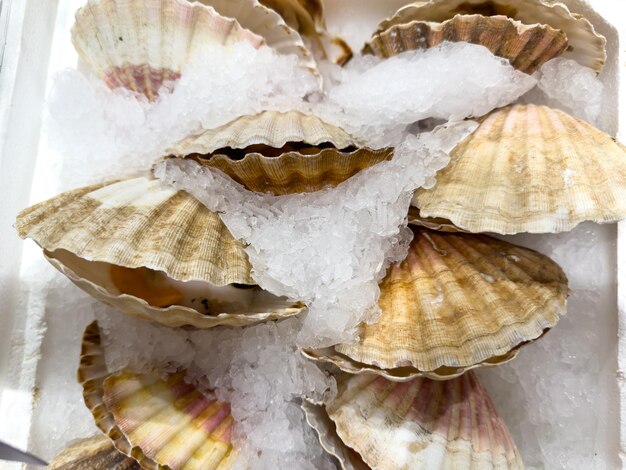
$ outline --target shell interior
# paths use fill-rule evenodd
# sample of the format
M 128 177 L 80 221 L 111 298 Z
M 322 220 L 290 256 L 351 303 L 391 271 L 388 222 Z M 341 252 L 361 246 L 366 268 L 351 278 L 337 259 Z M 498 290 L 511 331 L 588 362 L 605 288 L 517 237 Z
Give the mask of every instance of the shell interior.
M 440 217 L 450 220 L 454 225 L 471 232 L 490 232 L 509 234 L 522 232 L 543 233 L 567 231 L 584 221 L 610 223 L 626 218 L 626 147 L 604 132 L 559 110 L 537 105 L 513 105 L 493 112 L 482 119 L 479 128 L 460 143 L 453 151 L 451 164 L 437 175 L 437 184 L 431 190 L 418 190 L 413 200 L 423 217 Z

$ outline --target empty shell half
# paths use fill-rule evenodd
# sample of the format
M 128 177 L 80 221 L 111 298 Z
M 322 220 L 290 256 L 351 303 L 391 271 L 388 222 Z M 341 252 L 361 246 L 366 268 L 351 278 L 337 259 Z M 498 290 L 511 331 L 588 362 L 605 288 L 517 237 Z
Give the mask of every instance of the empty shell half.
M 359 147 L 359 143 L 343 130 L 324 122 L 318 117 L 294 111 L 285 113 L 266 111 L 257 115 L 242 117 L 219 128 L 186 138 L 169 151 L 170 155 L 193 159 L 202 165 L 219 169 L 250 190 L 258 192 L 270 192 L 276 195 L 316 191 L 329 186 L 335 186 L 362 170 L 392 157 L 393 149 L 374 150 Z
M 447 381 L 434 381 L 422 378 L 403 383 L 392 382 L 372 375 L 344 376 L 338 380 L 338 397 L 326 405 L 326 412 L 334 424 L 336 434 L 346 446 L 356 451 L 369 468 L 384 470 L 420 469 L 427 470 L 522 470 L 524 466 L 518 451 L 503 420 L 498 414 L 489 396 L 474 374 L 470 372 L 459 378 Z M 343 461 L 344 468 L 359 468 Z M 325 432 L 332 433 L 334 429 L 328 428 Z
M 567 36 L 561 31 L 542 24 L 527 25 L 503 16 L 458 15 L 441 23 L 422 21 L 412 21 L 404 24 L 394 25 L 384 31 L 375 34 L 364 48 L 363 52 L 386 58 L 411 50 L 424 49 L 436 46 L 445 41 L 456 42 L 466 42 L 484 46 L 495 55 L 509 60 L 512 66 L 525 73 L 532 74 L 546 62 L 560 55 L 567 47 Z
M 156 180 L 142 177 L 91 186 L 67 192 L 25 210 L 18 217 L 16 227 L 21 237 L 33 238 L 44 250 L 48 260 L 78 286 L 96 298 L 128 314 L 170 326 L 192 326 L 206 328 L 223 325 L 240 326 L 296 315 L 304 309 L 303 304 L 274 296 L 255 285 L 250 274 L 251 268 L 242 244 L 234 239 L 217 215 L 211 212 L 186 192 L 173 190 Z
M 596 32 L 592 24 L 580 14 L 572 13 L 564 3 L 539 0 L 431 0 L 412 3 L 398 10 L 394 16 L 380 23 L 376 32 L 382 32 L 395 25 L 401 25 L 414 21 L 443 22 L 452 18 L 458 14 L 478 14 L 486 16 L 494 16 L 499 15 L 506 16 L 527 25 L 548 25 L 556 30 L 560 30 L 567 36 L 568 48 L 563 54 L 564 58 L 576 60 L 582 65 L 600 72 L 606 60 L 606 38 Z
M 564 315 L 568 290 L 566 276 L 557 264 L 537 252 L 483 235 L 439 232 L 413 227 L 414 236 L 406 260 L 390 267 L 380 286 L 381 294 L 378 302 L 383 314 L 376 324 L 361 324 L 358 343 L 339 344 L 331 348 L 304 352 L 309 357 L 336 365 L 346 372 L 379 374 L 390 380 L 405 381 L 421 376 L 437 379 L 447 379 L 458 376 L 470 369 L 501 364 L 515 357 L 520 347 L 539 338 Z
M 72 41 L 80 57 L 98 77 L 102 79 L 109 88 L 123 87 L 145 95 L 150 100 L 154 100 L 163 84 L 172 82 L 178 79 L 184 66 L 202 54 L 208 46 L 215 45 L 229 46 L 234 43 L 245 42 L 256 48 L 264 44 L 263 38 L 242 27 L 236 20 L 219 15 L 213 8 L 201 4 L 178 0 L 90 0 L 76 13 L 76 21 L 72 30 Z
M 418 190 L 413 201 L 423 217 L 438 217 L 450 220 L 454 225 L 471 232 L 490 232 L 509 234 L 521 232 L 544 233 L 567 231 L 584 221 L 607 223 L 618 221 L 626 217 L 626 147 L 602 131 L 559 110 L 537 105 L 515 105 L 497 110 L 482 118 L 479 128 L 456 146 L 451 155 L 451 164 L 437 175 L 437 184 L 431 190 Z

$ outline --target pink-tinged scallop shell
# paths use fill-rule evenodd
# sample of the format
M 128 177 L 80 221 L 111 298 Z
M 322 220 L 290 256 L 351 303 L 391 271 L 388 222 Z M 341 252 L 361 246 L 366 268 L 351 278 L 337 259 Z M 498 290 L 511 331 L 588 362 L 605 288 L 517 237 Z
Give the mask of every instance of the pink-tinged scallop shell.
M 412 469 L 435 470 L 520 470 L 524 468 L 523 462 L 504 422 L 497 412 L 489 396 L 474 374 L 470 372 L 459 378 L 447 381 L 434 381 L 423 378 L 404 383 L 390 382 L 381 377 L 369 375 L 345 376 L 338 380 L 339 391 L 337 398 L 326 405 L 327 414 L 335 424 L 337 434 L 344 444 L 355 450 L 369 467 L 379 470 L 399 470 Z
M 229 403 L 222 403 L 201 393 L 192 385 L 185 383 L 183 373 L 173 374 L 164 379 L 154 375 L 135 374 L 128 372 L 119 372 L 108 377 L 104 382 L 104 402 L 118 426 L 133 447 L 137 447 L 147 456 L 160 465 L 176 470 L 206 470 L 230 468 L 235 460 L 235 452 L 231 442 L 233 423 Z
M 363 52 L 386 58 L 391 57 L 406 51 L 431 48 L 445 41 L 454 42 L 467 42 L 483 46 L 490 50 L 494 55 L 508 59 L 513 67 L 528 74 L 534 73 L 545 63 L 563 53 L 567 47 L 567 37 L 563 32 L 546 25 L 539 24 L 527 25 L 504 16 L 458 15 L 441 23 L 415 20 L 407 23 L 392 26 L 388 29 L 374 34 L 370 41 L 364 47 Z
M 256 48 L 265 43 L 263 38 L 242 27 L 235 19 L 223 17 L 212 8 L 198 3 L 181 0 L 91 0 L 77 12 L 75 25 L 72 30 L 72 41 L 80 57 L 109 88 L 123 87 L 142 94 L 152 101 L 158 96 L 159 88 L 165 83 L 177 80 L 184 66 L 194 60 L 210 45 L 221 45 L 228 46 L 234 43 L 245 42 Z
M 414 2 L 398 10 L 394 16 L 381 22 L 377 28 L 377 32 L 388 30 L 391 26 L 404 24 L 414 21 L 443 22 L 459 14 L 480 14 L 486 16 L 494 16 L 499 15 L 506 16 L 527 25 L 548 25 L 553 28 L 564 32 L 568 41 L 568 48 L 563 54 L 564 58 L 573 59 L 585 66 L 600 72 L 606 60 L 606 38 L 596 32 L 591 22 L 581 15 L 573 12 L 563 3 L 553 1 L 535 0 L 431 0 Z
M 48 260 L 79 287 L 98 299 L 130 315 L 174 327 L 188 325 L 200 328 L 209 328 L 222 325 L 243 326 L 293 316 L 303 311 L 304 304 L 274 296 L 255 285 L 250 274 L 251 267 L 242 244 L 234 239 L 217 214 L 211 212 L 188 193 L 174 190 L 153 179 L 140 177 L 116 182 L 95 185 L 67 192 L 22 211 L 18 216 L 16 226 L 20 236 L 31 238 L 42 247 Z
M 380 286 L 381 294 L 378 303 L 383 313 L 376 324 L 361 324 L 357 343 L 341 344 L 320 350 L 304 352 L 307 357 L 324 362 L 331 362 L 350 374 L 373 373 L 395 381 L 405 381 L 422 376 L 440 380 L 456 377 L 473 368 L 494 366 L 512 360 L 523 345 L 536 340 L 557 323 L 566 310 L 567 278 L 559 265 L 538 252 L 483 235 L 439 232 L 413 227 L 414 237 L 405 260 L 390 267 Z
M 413 200 L 422 217 L 436 217 L 448 219 L 456 226 L 470 232 L 489 232 L 508 234 L 523 232 L 550 233 L 570 230 L 582 222 L 612 223 L 626 218 L 626 147 L 604 132 L 559 110 L 537 105 L 512 105 L 495 111 L 480 119 L 480 126 L 451 152 L 451 163 L 437 175 L 437 184 L 431 189 L 417 191 Z

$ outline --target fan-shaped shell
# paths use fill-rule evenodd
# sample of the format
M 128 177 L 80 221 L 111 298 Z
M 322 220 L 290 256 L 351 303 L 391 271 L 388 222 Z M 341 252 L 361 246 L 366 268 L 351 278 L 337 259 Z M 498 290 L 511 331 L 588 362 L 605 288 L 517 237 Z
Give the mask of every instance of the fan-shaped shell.
M 104 393 L 103 400 L 118 426 L 127 438 L 132 446 L 140 448 L 144 454 L 162 466 L 175 470 L 179 469 L 194 470 L 228 469 L 234 464 L 235 454 L 231 441 L 233 422 L 229 404 L 220 402 L 199 392 L 193 385 L 185 383 L 184 374 L 178 373 L 162 379 L 155 375 L 138 374 L 123 371 L 109 376 L 104 382 L 103 387 Z
M 570 230 L 583 221 L 606 223 L 618 221 L 626 217 L 626 147 L 608 135 L 581 121 L 559 110 L 533 105 L 515 105 L 495 111 L 483 118 L 479 128 L 452 151 L 452 163 L 438 174 L 436 186 L 430 190 L 418 190 L 413 201 L 423 217 L 442 217 L 450 220 L 455 225 L 471 232 L 493 232 L 504 234 L 523 232 L 546 233 Z
M 382 32 L 376 33 L 364 47 L 363 52 L 386 58 L 411 50 L 424 49 L 436 46 L 445 41 L 456 42 L 467 42 L 484 46 L 495 55 L 508 59 L 515 68 L 531 75 L 546 62 L 560 55 L 567 47 L 567 36 L 561 31 L 542 24 L 527 25 L 503 16 L 457 15 L 441 23 L 422 21 L 412 21 L 408 23 L 393 26 Z
M 568 48 L 563 57 L 574 60 L 599 72 L 602 68 L 606 60 L 606 39 L 597 33 L 591 23 L 580 14 L 572 13 L 565 4 L 557 2 L 548 2 L 541 0 L 433 0 L 416 2 L 399 9 L 392 18 L 385 20 L 379 24 L 377 32 L 382 32 L 395 25 L 405 24 L 415 20 L 435 22 L 443 22 L 459 14 L 481 14 L 487 16 L 501 15 L 509 17 L 528 25 L 543 24 L 564 32 L 568 40 Z
M 519 347 L 538 338 L 547 330 L 553 327 L 564 313 L 568 290 L 566 276 L 557 264 L 537 252 L 483 235 L 436 232 L 421 228 L 413 228 L 414 236 L 406 260 L 391 267 L 380 285 L 381 292 L 379 303 L 382 313 L 378 323 L 360 326 L 358 343 L 336 345 L 333 350 L 308 352 L 309 357 L 334 363 L 347 372 L 354 373 L 368 372 L 382 375 L 391 380 L 404 381 L 420 376 L 442 379 L 458 376 L 469 369 L 503 363 L 515 357 Z
M 141 468 L 135 460 L 119 452 L 108 437 L 103 435 L 98 435 L 93 437 L 81 440 L 70 445 L 58 454 L 48 466 L 48 470 L 140 470 Z
M 208 328 L 221 325 L 242 326 L 293 315 L 302 311 L 304 305 L 273 296 L 258 289 L 239 289 L 235 284 L 254 286 L 250 274 L 250 265 L 242 245 L 234 239 L 218 217 L 187 193 L 169 188 L 158 181 L 142 177 L 70 191 L 25 210 L 18 217 L 16 226 L 20 236 L 34 239 L 45 251 L 50 262 L 76 284 L 95 297 L 131 315 L 171 326 L 191 325 L 200 328 Z M 136 293 L 127 279 L 145 268 L 158 273 L 165 279 L 158 289 L 166 287 L 180 293 L 180 299 L 158 304 Z M 130 268 L 122 273 L 122 280 L 117 282 L 112 267 Z
M 286 113 L 267 111 L 254 116 L 245 116 L 223 126 L 185 139 L 169 151 L 170 154 L 193 159 L 202 165 L 219 169 L 250 190 L 260 192 L 271 192 L 277 195 L 316 191 L 328 186 L 335 186 L 362 170 L 392 157 L 392 149 L 373 150 L 366 148 L 355 148 L 360 144 L 343 130 L 328 124 L 315 116 L 293 111 Z
M 390 382 L 381 377 L 369 375 L 348 376 L 338 381 L 339 388 L 338 397 L 326 406 L 327 413 L 336 426 L 337 434 L 346 445 L 356 450 L 370 467 L 382 470 L 420 469 L 425 470 L 475 470 L 479 469 L 502 470 L 520 470 L 524 468 L 523 462 L 503 420 L 498 414 L 489 396 L 472 372 L 450 381 L 433 381 L 422 378 L 404 383 Z
M 263 44 L 265 39 L 244 28 L 234 19 L 221 16 L 211 7 L 182 0 L 91 0 L 77 12 L 75 25 L 72 30 L 72 41 L 80 57 L 110 88 L 123 87 L 145 95 L 150 100 L 155 99 L 162 83 L 179 79 L 183 66 L 198 57 L 208 46 L 218 44 L 227 46 L 239 42 L 246 42 L 257 48 Z
M 268 46 L 283 54 L 294 54 L 298 56 L 300 65 L 306 68 L 316 75 L 319 75 L 317 64 L 311 53 L 304 43 L 299 33 L 294 29 L 286 24 L 282 17 L 272 9 L 263 5 L 257 0 L 199 0 L 204 4 L 212 7 L 223 16 L 237 19 L 241 26 L 264 38 Z

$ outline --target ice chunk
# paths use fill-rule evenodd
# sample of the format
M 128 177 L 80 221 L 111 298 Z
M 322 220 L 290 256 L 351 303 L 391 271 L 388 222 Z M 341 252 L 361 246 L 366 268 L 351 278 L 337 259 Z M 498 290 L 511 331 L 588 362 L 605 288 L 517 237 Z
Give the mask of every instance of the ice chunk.
M 377 59 L 372 56 L 355 57 L 342 72 L 337 84 L 328 90 L 328 98 L 317 111 L 326 120 L 338 124 L 352 134 L 365 140 L 371 145 L 386 146 L 405 126 L 426 118 L 436 118 L 454 120 L 483 115 L 494 109 L 513 102 L 536 85 L 536 79 L 513 68 L 507 60 L 495 56 L 484 47 L 466 43 L 444 43 L 431 49 L 406 52 L 388 59 Z
M 469 121 L 440 126 L 431 132 L 407 137 L 395 151 L 394 158 L 363 171 L 336 187 L 312 193 L 278 196 L 250 192 L 219 171 L 203 167 L 191 160 L 167 159 L 156 167 L 155 176 L 194 195 L 212 211 L 218 211 L 232 234 L 246 243 L 255 281 L 263 288 L 275 294 L 307 302 L 309 309 L 299 340 L 303 346 L 320 347 L 354 340 L 358 323 L 376 321 L 379 311 L 377 305 L 379 293 L 378 284 L 389 264 L 405 257 L 412 233 L 407 228 L 407 213 L 414 189 L 434 184 L 434 174 L 449 162 L 449 153 L 459 140 L 475 129 L 476 123 Z
M 561 108 L 578 118 L 597 126 L 602 106 L 604 87 L 593 69 L 580 65 L 577 61 L 560 58 L 556 58 L 544 64 L 536 75 L 539 79 L 538 87 L 546 96 L 548 105 Z
M 254 114 L 266 109 L 284 110 L 298 107 L 305 96 L 317 90 L 318 84 L 315 77 L 297 65 L 297 56 L 280 55 L 267 47 L 255 49 L 244 43 L 225 47 L 217 45 L 208 48 L 205 54 L 185 68 L 172 93 L 162 92 L 158 100 L 150 104 L 144 97 L 121 88 L 110 90 L 97 80 L 91 80 L 76 70 L 66 70 L 55 77 L 48 100 L 47 133 L 55 138 L 50 142 L 64 156 L 63 165 L 78 185 L 106 177 L 111 178 L 148 170 L 152 162 L 174 143 L 186 136 L 203 128 L 214 128 L 245 114 Z

